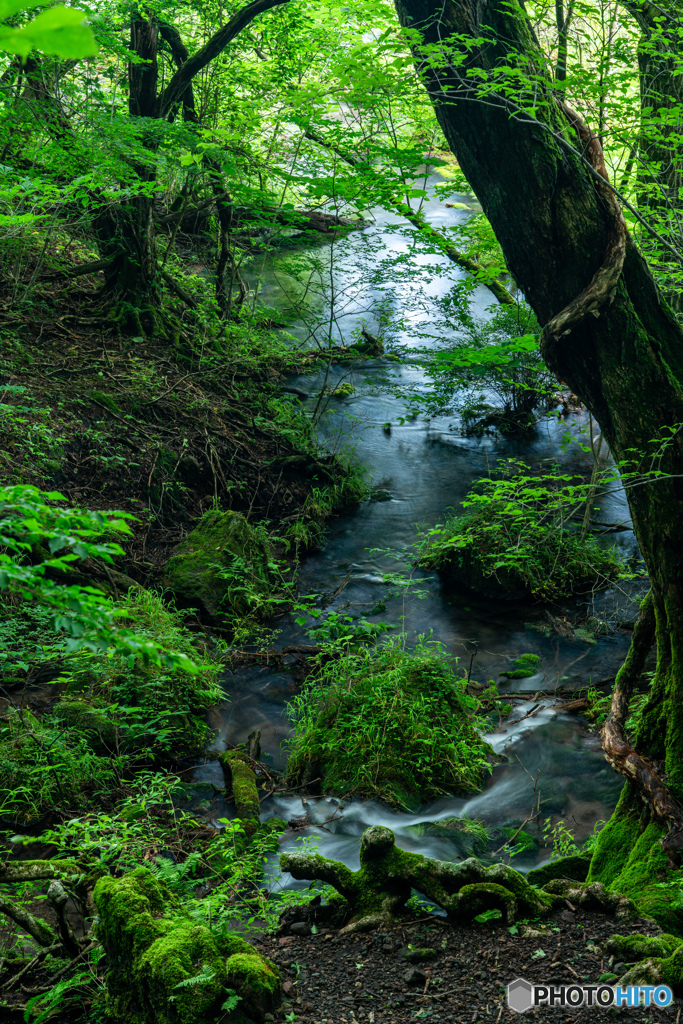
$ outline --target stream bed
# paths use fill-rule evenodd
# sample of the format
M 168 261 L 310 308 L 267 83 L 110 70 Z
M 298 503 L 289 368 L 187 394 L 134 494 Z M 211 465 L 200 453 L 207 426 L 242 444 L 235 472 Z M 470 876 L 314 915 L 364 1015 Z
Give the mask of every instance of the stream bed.
M 317 595 L 324 608 L 391 624 L 411 644 L 419 634 L 438 641 L 477 681 L 497 680 L 500 691 L 529 692 L 530 703 L 517 706 L 488 739 L 502 758 L 477 796 L 444 798 L 413 813 L 401 813 L 373 801 L 271 797 L 262 803 L 262 817 L 308 818 L 311 826 L 283 839 L 283 847 L 292 846 L 300 835 L 316 838 L 321 853 L 357 867 L 360 834 L 372 823 L 390 826 L 402 847 L 447 860 L 459 855 L 451 839 L 429 833 L 428 824 L 465 815 L 495 829 L 527 819 L 540 790 L 540 819 L 564 820 L 579 841 L 592 833 L 595 823 L 610 816 L 623 782 L 607 765 L 596 734 L 579 715 L 553 710 L 545 700 L 533 716 L 522 720 L 536 692 L 583 687 L 613 679 L 628 649 L 630 634 L 618 630 L 594 640 L 566 639 L 548 630 L 545 607 L 487 598 L 445 587 L 435 575 L 413 569 L 414 547 L 419 531 L 441 522 L 447 508 L 457 508 L 474 481 L 490 474 L 498 459 L 519 458 L 535 466 L 555 465 L 585 474 L 588 464 L 577 446 L 562 447 L 563 436 L 587 431 L 587 415 L 542 418 L 535 435 L 525 439 L 462 436 L 457 414 L 430 420 L 406 419 L 405 403 L 393 387 L 382 386 L 381 378 L 391 374 L 396 386 L 420 389 L 426 385 L 420 366 L 379 358 L 356 364 L 340 363 L 287 381 L 313 412 L 321 389 L 344 381 L 356 389 L 350 395 L 329 398 L 318 422 L 319 435 L 332 451 L 348 445 L 370 476 L 371 495 L 358 509 L 332 520 L 324 548 L 305 559 L 299 575 L 299 593 Z M 378 318 L 393 310 L 400 327 L 391 335 L 394 347 L 414 344 L 413 333 L 429 334 L 430 306 L 447 296 L 463 273 L 442 255 L 416 252 L 398 217 L 378 210 L 374 224 L 335 243 L 297 256 L 271 256 L 258 271 L 261 282 L 260 301 L 283 311 L 300 301 L 299 317 L 288 330 L 303 344 L 348 343 L 361 325 L 377 333 Z M 215 750 L 244 741 L 255 728 L 261 731 L 262 748 L 275 768 L 283 768 L 291 726 L 285 708 L 297 688 L 286 666 L 247 667 L 223 678 L 230 700 L 214 711 L 210 725 L 216 729 Z M 573 605 L 575 617 L 591 615 L 613 622 L 635 618 L 637 589 L 616 587 Z M 535 677 L 501 684 L 501 675 L 522 652 L 539 655 L 539 671 Z M 612 522 L 629 522 L 624 494 L 617 492 L 600 500 L 600 518 Z M 427 217 L 439 229 L 468 214 L 466 210 L 449 209 L 435 197 L 426 202 Z M 287 616 L 280 617 L 278 646 L 311 643 L 306 631 Z M 222 769 L 215 760 L 195 769 L 194 782 L 223 786 Z M 399 270 L 396 284 L 379 286 L 372 268 L 394 262 Z M 514 865 L 523 871 L 548 859 L 548 850 L 542 847 L 515 859 Z M 476 288 L 472 310 L 483 318 L 494 299 L 484 287 Z M 629 554 L 636 550 L 633 534 L 625 531 L 609 538 Z M 412 587 L 390 586 L 384 574 L 398 572 L 411 577 Z M 210 806 L 215 819 L 232 813 L 217 799 Z M 324 262 L 333 263 L 326 278 Z M 405 269 L 410 257 L 413 277 Z

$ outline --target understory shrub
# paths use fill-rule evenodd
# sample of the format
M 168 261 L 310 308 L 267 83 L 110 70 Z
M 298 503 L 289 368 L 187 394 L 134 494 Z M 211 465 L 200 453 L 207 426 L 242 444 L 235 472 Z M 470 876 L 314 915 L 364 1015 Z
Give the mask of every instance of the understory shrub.
M 329 662 L 289 707 L 295 726 L 292 754 L 288 763 L 288 779 L 294 784 L 308 784 L 321 791 L 378 798 L 394 806 L 413 808 L 446 792 L 474 792 L 489 769 L 490 748 L 477 733 L 478 700 L 466 693 L 466 681 L 458 677 L 440 652 L 421 645 L 413 654 L 391 643 L 376 653 L 361 650 L 342 661 Z
M 582 537 L 577 521 L 587 499 L 588 487 L 563 474 L 532 475 L 523 463 L 510 459 L 506 475 L 496 479 L 484 478 L 462 503 L 463 513 L 453 515 L 425 535 L 419 555 L 420 564 L 435 569 L 457 582 L 482 593 L 514 599 L 528 597 L 546 600 L 603 589 L 624 572 L 623 563 L 614 550 L 600 547 L 591 535 Z

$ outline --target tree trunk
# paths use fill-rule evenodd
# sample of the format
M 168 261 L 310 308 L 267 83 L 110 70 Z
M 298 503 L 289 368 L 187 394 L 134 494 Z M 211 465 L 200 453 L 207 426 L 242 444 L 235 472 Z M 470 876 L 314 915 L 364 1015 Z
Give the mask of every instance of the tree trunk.
M 625 231 L 619 212 L 599 173 L 599 144 L 579 119 L 555 98 L 524 9 L 505 0 L 394 0 L 404 27 L 420 26 L 412 38 L 416 59 L 448 143 L 479 199 L 504 252 L 508 266 L 542 324 L 546 323 L 542 347 L 546 362 L 586 404 L 599 423 L 615 459 L 643 472 L 655 467 L 665 475 L 627 490 L 637 540 L 650 573 L 657 642 L 657 672 L 635 746 L 658 767 L 674 801 L 683 800 L 683 549 L 679 538 L 683 507 L 683 439 L 678 425 L 683 423 L 683 332 L 659 291 L 644 260 Z M 610 883 L 629 896 L 643 897 L 642 877 L 634 889 L 631 869 L 634 843 L 616 839 L 625 815 L 632 821 L 632 800 L 649 796 L 636 782 L 629 782 L 629 802 L 619 808 L 598 847 L 595 863 L 598 878 L 604 848 L 610 847 Z M 517 66 L 533 77 L 529 95 L 512 98 L 498 89 L 481 98 L 478 83 L 502 82 L 506 74 L 499 67 Z M 668 832 L 668 824 L 657 820 L 649 826 L 648 849 Z M 521 109 L 532 91 L 535 116 Z M 635 824 L 637 836 L 646 831 L 646 822 Z M 679 841 L 671 835 L 668 845 L 675 850 Z
M 638 181 L 639 204 L 643 212 L 656 218 L 659 232 L 673 234 L 681 244 L 683 240 L 683 119 L 680 112 L 683 107 L 683 61 L 681 56 L 679 35 L 683 25 L 677 18 L 678 1 L 672 9 L 671 0 L 665 0 L 664 6 L 656 7 L 642 0 L 626 0 L 624 5 L 632 13 L 642 32 L 638 55 L 642 119 L 639 150 Z M 665 294 L 676 310 L 683 308 L 683 293 L 674 285 Z M 672 11 L 668 17 L 665 11 L 667 4 Z

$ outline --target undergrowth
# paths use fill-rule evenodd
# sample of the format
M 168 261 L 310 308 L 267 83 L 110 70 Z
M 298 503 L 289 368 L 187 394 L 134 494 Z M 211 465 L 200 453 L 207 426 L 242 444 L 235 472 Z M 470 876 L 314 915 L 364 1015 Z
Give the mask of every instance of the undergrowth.
M 420 562 L 473 589 L 513 597 L 530 597 L 547 600 L 603 589 L 623 573 L 625 568 L 615 551 L 600 547 L 592 535 L 582 536 L 576 521 L 587 500 L 588 488 L 565 474 L 532 475 L 523 463 L 511 459 L 502 477 L 481 479 L 462 503 L 463 513 L 453 515 L 424 535 L 419 554 Z
M 289 707 L 295 730 L 287 776 L 294 785 L 304 783 L 322 792 L 359 795 L 384 800 L 391 805 L 412 808 L 447 792 L 473 793 L 490 767 L 488 745 L 482 741 L 476 729 L 477 700 L 466 693 L 466 681 L 458 677 L 443 656 L 422 643 L 412 654 L 396 644 L 388 644 L 376 652 L 362 649 L 339 661 L 323 666 Z

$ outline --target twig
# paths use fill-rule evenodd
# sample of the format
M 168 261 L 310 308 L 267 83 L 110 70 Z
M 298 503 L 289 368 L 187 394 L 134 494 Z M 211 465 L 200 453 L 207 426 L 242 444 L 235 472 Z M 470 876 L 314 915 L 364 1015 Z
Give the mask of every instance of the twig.
M 54 952 L 62 947 L 62 943 L 60 942 L 42 950 L 13 977 L 3 984 L 2 989 L 9 991 L 28 971 L 34 967 L 49 954 Z

